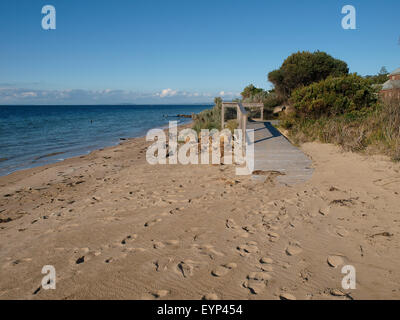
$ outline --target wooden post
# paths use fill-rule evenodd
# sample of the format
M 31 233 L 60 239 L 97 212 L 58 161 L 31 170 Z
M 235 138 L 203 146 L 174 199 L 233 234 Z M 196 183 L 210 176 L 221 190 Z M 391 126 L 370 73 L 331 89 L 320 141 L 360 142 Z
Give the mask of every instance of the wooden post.
M 242 126 L 241 119 L 241 111 L 239 107 L 239 105 L 237 105 L 237 120 L 239 127 L 240 130 Z
M 223 104 L 222 102 L 221 111 L 221 130 L 225 129 L 224 128 L 225 116 L 225 109 Z
M 247 120 L 245 115 L 243 115 L 242 118 L 242 124 L 243 122 L 242 129 L 242 134 L 243 144 L 245 147 L 246 143 L 246 126 Z
M 263 121 L 263 113 L 264 107 L 261 107 L 261 121 Z

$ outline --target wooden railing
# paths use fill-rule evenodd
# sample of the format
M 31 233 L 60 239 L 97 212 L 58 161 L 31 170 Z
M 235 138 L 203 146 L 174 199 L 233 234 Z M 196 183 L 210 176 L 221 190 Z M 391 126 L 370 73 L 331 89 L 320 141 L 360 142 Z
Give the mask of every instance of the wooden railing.
M 228 102 L 224 102 L 222 103 L 221 114 L 221 130 L 223 130 L 225 126 L 225 108 L 230 108 L 234 107 L 237 108 L 237 118 L 239 129 L 243 130 L 242 131 L 243 143 L 244 145 L 246 142 L 246 135 L 247 123 L 249 115 L 248 111 L 244 108 L 260 108 L 261 114 L 261 118 L 259 119 L 263 120 L 263 111 L 264 105 L 261 103 L 250 103 Z

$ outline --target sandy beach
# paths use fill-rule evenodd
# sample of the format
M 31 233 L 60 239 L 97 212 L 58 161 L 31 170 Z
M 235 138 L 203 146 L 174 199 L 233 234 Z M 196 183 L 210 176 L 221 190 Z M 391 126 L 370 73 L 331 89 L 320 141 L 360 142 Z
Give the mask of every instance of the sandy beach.
M 399 251 L 400 209 L 400 165 L 382 156 L 366 156 L 342 151 L 333 145 L 316 143 L 303 144 L 300 148 L 313 160 L 314 174 L 308 182 L 292 186 L 279 185 L 272 173 L 265 182 L 253 181 L 250 176 L 236 176 L 234 165 L 149 165 L 146 160 L 146 149 L 151 143 L 142 138 L 126 140 L 119 145 L 50 165 L 17 172 L 0 178 L 0 299 L 400 299 Z M 57 276 L 56 290 L 41 289 L 42 269 L 46 265 L 55 266 Z M 341 285 L 344 275 L 341 271 L 343 265 L 355 266 L 357 281 L 355 290 L 344 290 Z

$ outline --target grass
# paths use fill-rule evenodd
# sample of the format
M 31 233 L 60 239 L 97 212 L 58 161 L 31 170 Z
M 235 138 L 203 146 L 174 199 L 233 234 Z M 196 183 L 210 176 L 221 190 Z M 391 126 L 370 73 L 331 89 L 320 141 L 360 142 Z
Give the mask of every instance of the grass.
M 284 115 L 281 120 L 281 126 L 288 130 L 290 138 L 296 143 L 300 143 L 314 141 L 319 141 L 325 143 L 332 143 L 340 146 L 349 151 L 366 152 L 374 154 L 384 154 L 389 156 L 396 161 L 400 161 L 400 99 L 393 99 L 382 102 L 370 110 L 366 113 L 356 115 L 352 114 L 345 114 L 340 116 L 330 117 L 321 117 L 317 119 L 298 118 L 294 115 Z

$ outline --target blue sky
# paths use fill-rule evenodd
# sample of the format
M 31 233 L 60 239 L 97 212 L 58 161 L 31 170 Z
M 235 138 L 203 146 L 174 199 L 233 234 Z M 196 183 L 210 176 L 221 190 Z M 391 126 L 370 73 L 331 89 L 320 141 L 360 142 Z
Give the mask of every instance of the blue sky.
M 364 75 L 375 74 L 385 65 L 389 71 L 400 66 L 400 0 L 329 1 L 313 0 L 268 1 L 242 0 L 186 1 L 126 0 L 101 1 L 87 0 L 1 0 L 0 5 L 0 104 L 154 103 L 192 103 L 212 101 L 213 97 L 219 95 L 226 99 L 234 98 L 249 83 L 265 88 L 270 88 L 267 78 L 268 72 L 279 67 L 285 58 L 293 52 L 321 50 L 347 62 L 351 71 Z M 349 4 L 357 9 L 357 30 L 345 30 L 341 28 L 342 7 Z M 49 3 L 56 8 L 56 30 L 43 30 L 41 26 L 42 15 L 41 8 Z

